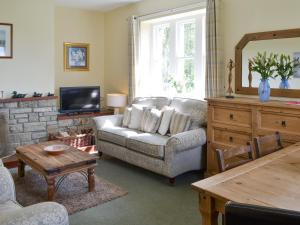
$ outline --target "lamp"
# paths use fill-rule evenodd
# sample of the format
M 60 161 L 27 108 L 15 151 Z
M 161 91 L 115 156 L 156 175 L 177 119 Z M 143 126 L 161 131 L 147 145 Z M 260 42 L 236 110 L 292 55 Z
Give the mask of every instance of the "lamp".
M 114 109 L 114 113 L 115 115 L 119 114 L 119 108 L 121 107 L 125 107 L 127 102 L 127 96 L 123 94 L 107 94 L 107 106 L 115 108 Z

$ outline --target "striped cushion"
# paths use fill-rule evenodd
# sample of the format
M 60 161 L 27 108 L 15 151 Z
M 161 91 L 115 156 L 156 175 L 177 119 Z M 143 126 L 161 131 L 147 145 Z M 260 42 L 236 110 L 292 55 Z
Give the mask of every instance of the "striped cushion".
M 159 110 L 155 109 L 151 109 L 147 108 L 148 109 L 144 109 L 143 116 L 142 115 L 140 130 L 149 133 L 156 133 L 159 127 L 161 119 L 162 112 Z
M 171 107 L 167 106 L 163 107 L 162 112 L 163 114 L 162 118 L 158 131 L 158 133 L 162 135 L 166 135 L 169 129 L 171 120 L 173 115 L 175 111 L 175 109 Z
M 126 107 L 125 111 L 124 112 L 122 126 L 124 127 L 128 127 L 130 122 L 132 108 Z
M 172 117 L 170 127 L 170 131 L 171 135 L 175 135 L 175 134 L 183 132 L 188 130 L 191 123 L 191 116 L 189 114 L 185 114 L 177 112 L 175 112 Z

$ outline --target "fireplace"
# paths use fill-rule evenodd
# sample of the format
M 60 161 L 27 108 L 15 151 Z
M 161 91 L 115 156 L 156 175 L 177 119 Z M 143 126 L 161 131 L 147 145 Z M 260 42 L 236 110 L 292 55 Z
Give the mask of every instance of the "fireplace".
M 6 120 L 7 115 L 3 113 L 1 113 L 0 116 L 0 158 L 1 158 L 10 154 L 8 147 L 8 141 L 7 137 L 8 133 L 8 129 L 7 118 Z

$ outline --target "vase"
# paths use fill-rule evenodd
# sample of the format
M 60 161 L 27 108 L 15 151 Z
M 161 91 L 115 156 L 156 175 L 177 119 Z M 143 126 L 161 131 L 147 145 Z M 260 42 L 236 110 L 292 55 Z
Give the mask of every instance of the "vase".
M 269 100 L 270 96 L 270 92 L 271 92 L 269 83 L 268 79 L 262 79 L 259 86 L 258 90 L 258 94 L 260 99 L 260 101 L 265 102 Z
M 281 81 L 279 87 L 281 89 L 289 89 L 290 87 L 290 85 L 288 79 L 281 79 Z

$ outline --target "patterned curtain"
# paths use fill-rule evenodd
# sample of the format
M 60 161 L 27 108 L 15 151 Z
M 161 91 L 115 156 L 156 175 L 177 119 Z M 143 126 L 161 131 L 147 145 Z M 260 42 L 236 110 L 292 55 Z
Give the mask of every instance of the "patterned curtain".
M 223 71 L 223 58 L 221 44 L 221 37 L 219 24 L 220 24 L 219 18 L 220 12 L 219 14 L 219 9 L 220 5 L 219 0 L 207 0 L 206 17 L 206 55 L 207 53 L 206 60 L 206 97 L 208 98 L 221 96 L 225 96 L 225 79 Z
M 136 96 L 137 88 L 137 79 L 138 61 L 139 41 L 138 39 L 139 35 L 139 27 L 137 19 L 134 15 L 129 20 L 129 71 L 129 92 L 128 101 L 130 105 Z

